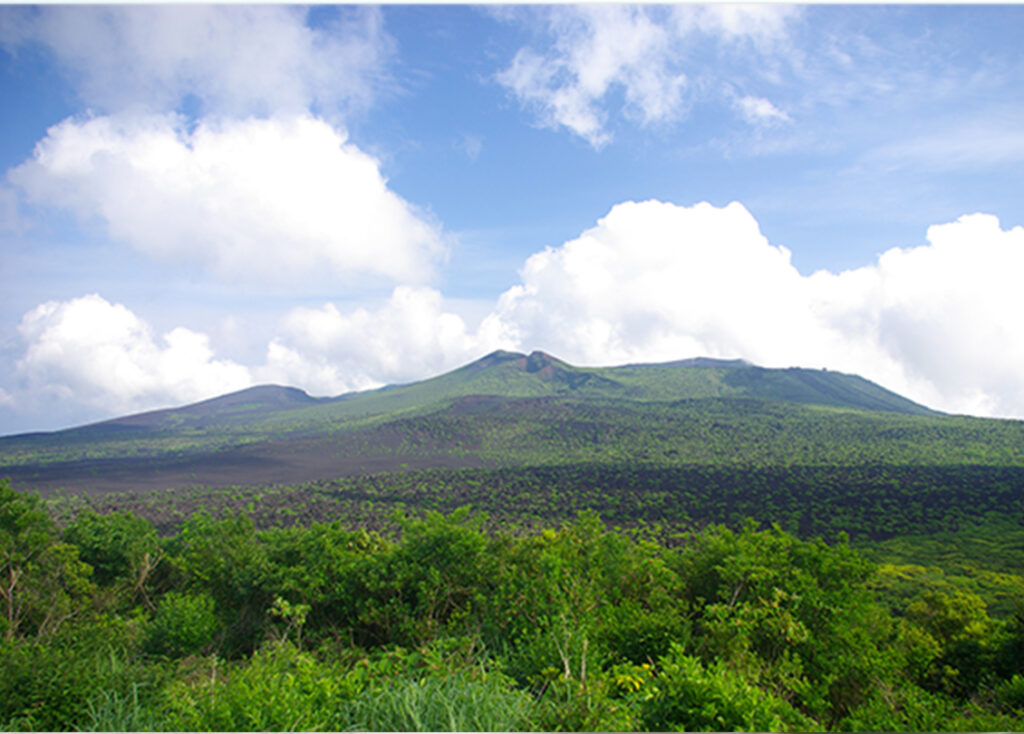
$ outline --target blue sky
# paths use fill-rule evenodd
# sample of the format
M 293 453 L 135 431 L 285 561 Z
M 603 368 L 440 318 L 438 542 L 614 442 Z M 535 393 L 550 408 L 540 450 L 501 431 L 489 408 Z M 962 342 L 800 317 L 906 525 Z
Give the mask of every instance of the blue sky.
M 1024 288 L 1024 101 L 1023 6 L 551 5 L 547 6 L 0 6 L 0 288 L 0 433 L 45 430 L 201 399 L 262 382 L 292 384 L 319 396 L 428 377 L 499 348 L 547 350 L 575 364 L 596 365 L 709 356 L 855 372 L 935 408 L 979 415 L 1024 417 Z

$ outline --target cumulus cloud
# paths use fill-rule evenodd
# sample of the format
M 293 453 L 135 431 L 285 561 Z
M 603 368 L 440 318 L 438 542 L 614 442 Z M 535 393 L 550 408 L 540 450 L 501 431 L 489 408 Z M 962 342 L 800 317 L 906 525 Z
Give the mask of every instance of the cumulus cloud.
M 378 161 L 351 142 L 341 122 L 355 108 L 365 107 L 389 85 L 387 67 L 395 45 L 384 29 L 379 8 L 321 8 L 313 25 L 309 9 L 292 6 L 71 6 L 0 8 L 0 43 L 11 52 L 42 46 L 59 64 L 92 112 L 54 125 L 36 146 L 33 157 L 7 175 L 26 203 L 65 209 L 104 222 L 111 236 L 152 257 L 201 265 L 221 279 L 307 283 L 310 278 L 373 285 L 427 281 L 447 252 L 437 223 L 389 189 Z M 10 218 L 11 203 L 0 188 L 0 227 Z
M 217 357 L 206 335 L 178 327 L 155 339 L 150 327 L 125 307 L 93 295 L 61 303 L 45 303 L 26 314 L 18 328 L 26 350 L 17 365 L 18 388 L 0 393 L 0 403 L 15 407 L 33 393 L 96 406 L 115 413 L 201 399 L 259 382 L 277 382 L 328 395 L 425 378 L 458 366 L 494 349 L 544 349 L 579 365 L 666 361 L 696 356 L 742 358 L 767 367 L 821 367 L 859 374 L 933 408 L 980 415 L 1024 417 L 1024 380 L 1016 366 L 1024 362 L 1024 334 L 1017 323 L 1024 304 L 1019 278 L 1024 269 L 1024 227 L 1004 229 L 994 216 L 978 214 L 929 228 L 925 245 L 887 250 L 870 265 L 837 273 L 821 271 L 805 276 L 792 265 L 789 251 L 765 239 L 754 217 L 741 204 L 680 206 L 658 201 L 620 203 L 580 237 L 530 256 L 521 272 L 521 282 L 507 290 L 479 325 L 471 328 L 433 288 L 402 285 L 380 304 L 344 310 L 334 303 L 289 311 L 267 348 L 264 364 L 246 367 Z
M 542 127 L 564 127 L 599 149 L 611 140 L 607 119 L 615 93 L 622 93 L 624 115 L 644 125 L 681 119 L 687 110 L 685 94 L 691 85 L 685 69 L 692 64 L 687 48 L 698 33 L 731 42 L 749 38 L 758 48 L 771 48 L 771 42 L 785 35 L 786 24 L 796 11 L 784 6 L 685 6 L 673 7 L 609 5 L 595 5 L 551 7 L 546 14 L 548 35 L 553 37 L 553 43 L 540 52 L 526 46 L 517 52 L 510 65 L 496 76 L 498 82 L 509 89 L 523 104 L 535 112 Z
M 203 334 L 178 327 L 156 339 L 148 325 L 123 305 L 110 303 L 98 295 L 89 295 L 69 301 L 44 303 L 25 314 L 17 328 L 27 348 L 16 366 L 16 374 L 22 384 L 21 395 L 36 401 L 47 398 L 92 406 L 114 414 L 199 400 L 243 388 L 253 383 L 248 369 L 233 362 L 214 359 L 208 338 Z M 9 404 L 16 401 L 7 394 Z
M 737 202 L 720 209 L 705 203 L 687 207 L 649 200 L 617 205 L 592 229 L 566 244 L 532 255 L 521 272 L 522 282 L 502 294 L 491 327 L 518 345 L 546 349 L 577 363 L 596 364 L 668 360 L 701 355 L 728 358 L 741 357 L 762 365 L 823 367 L 857 373 L 930 406 L 949 411 L 988 415 L 1024 415 L 1024 379 L 1015 368 L 1024 358 L 1024 335 L 1016 321 L 1024 309 L 1024 295 L 1017 282 L 1024 269 L 1024 228 L 1003 231 L 994 216 L 974 215 L 928 230 L 929 245 L 885 252 L 875 264 L 837 274 L 822 271 L 805 277 L 792 266 L 788 250 L 768 243 L 751 214 Z
M 654 201 L 618 204 L 591 230 L 558 248 L 549 248 L 529 258 L 522 271 L 522 283 L 501 296 L 497 316 L 523 342 L 538 342 L 567 357 L 588 363 L 675 359 L 685 355 L 736 356 L 741 349 L 750 357 L 767 362 L 778 350 L 796 359 L 809 357 L 801 340 L 791 335 L 814 326 L 800 293 L 804 285 L 785 248 L 773 247 L 763 238 L 753 217 L 738 202 L 721 209 L 705 203 L 689 208 Z
M 384 302 L 373 308 L 361 307 L 345 311 L 330 302 L 319 308 L 295 308 L 281 320 L 279 335 L 268 342 L 264 364 L 244 365 L 217 357 L 208 335 L 178 326 L 157 338 L 149 324 L 121 303 L 114 304 L 95 294 L 61 302 L 45 302 L 24 315 L 18 327 L 21 353 L 14 370 L 15 382 L 10 391 L 0 387 L 0 406 L 29 414 L 57 405 L 68 416 L 85 415 L 78 408 L 93 408 L 92 417 L 122 414 L 193 402 L 261 383 L 292 385 L 318 395 L 333 395 L 429 377 L 454 368 L 495 349 L 514 346 L 492 319 L 472 331 L 458 314 L 446 309 L 441 293 L 426 287 L 398 286 Z
M 367 104 L 384 73 L 384 67 L 394 44 L 383 30 L 379 10 L 364 8 L 341 10 L 335 20 L 317 28 L 306 25 L 308 10 L 298 7 L 259 5 L 69 6 L 1 9 L 0 43 L 12 50 L 31 43 L 41 43 L 52 52 L 88 106 L 107 111 L 144 108 L 155 112 L 174 109 L 189 97 L 198 100 L 203 114 L 264 115 L 277 110 L 295 111 L 317 105 L 334 111 Z
M 266 368 L 259 374 L 270 381 L 299 384 L 321 394 L 335 394 L 424 378 L 456 367 L 494 349 L 512 345 L 497 329 L 492 318 L 475 331 L 470 331 L 461 316 L 445 310 L 441 293 L 431 288 L 398 286 L 385 303 L 374 310 L 362 307 L 344 313 L 330 302 L 319 308 L 295 308 L 284 318 L 283 335 L 269 344 Z
M 1020 273 L 1024 272 L 1024 227 L 1003 230 L 996 216 L 977 214 L 962 217 L 955 222 L 930 227 L 926 235 L 930 245 L 904 249 L 894 248 L 882 254 L 875 265 L 835 275 L 816 273 L 821 290 L 844 294 L 831 299 L 830 327 L 856 338 L 867 340 L 883 355 L 899 365 L 904 377 L 902 389 L 935 406 L 954 411 L 985 415 L 1024 416 L 1024 382 L 1017 368 L 1024 356 L 1024 335 L 1019 328 L 1018 315 L 1024 312 L 1024 295 L 1019 286 Z
M 51 128 L 30 159 L 7 175 L 34 204 L 66 208 L 104 221 L 111 235 L 141 252 L 163 259 L 200 262 L 224 278 L 240 279 L 252 276 L 273 280 L 316 276 L 374 276 L 406 282 L 426 281 L 446 250 L 437 224 L 389 189 L 376 160 L 348 142 L 345 132 L 306 113 L 262 119 L 203 121 L 190 130 L 180 118 L 171 115 L 113 116 L 67 120 Z

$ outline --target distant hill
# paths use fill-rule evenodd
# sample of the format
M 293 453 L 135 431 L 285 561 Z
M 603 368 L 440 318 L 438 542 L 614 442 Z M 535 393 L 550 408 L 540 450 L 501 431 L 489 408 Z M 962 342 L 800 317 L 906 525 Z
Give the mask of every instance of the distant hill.
M 304 415 L 311 424 L 351 420 L 428 407 L 460 397 L 476 395 L 510 398 L 566 396 L 582 399 L 621 399 L 633 401 L 658 401 L 703 398 L 745 398 L 919 415 L 939 414 L 858 376 L 823 370 L 761 368 L 742 360 L 697 358 L 659 364 L 643 364 L 597 368 L 576 367 L 541 351 L 525 354 L 498 350 L 456 370 L 423 381 L 325 398 L 315 398 L 296 388 L 271 385 L 257 386 L 185 406 L 126 416 L 64 431 L 0 438 L 0 457 L 5 443 L 36 436 L 71 437 L 189 429 L 252 427 L 277 417 L 284 423 L 302 423 Z
M 300 410 L 313 421 L 343 421 L 425 408 L 456 398 L 475 395 L 511 398 L 570 396 L 577 399 L 620 399 L 634 401 L 658 401 L 703 398 L 748 398 L 866 410 L 879 410 L 915 415 L 933 415 L 937 413 L 858 376 L 823 370 L 760 368 L 743 361 L 700 358 L 668 363 L 597 368 L 576 367 L 538 350 L 528 354 L 499 350 L 453 371 L 422 381 L 330 398 L 315 399 L 294 388 L 267 386 L 254 388 L 182 408 L 119 419 L 99 425 L 161 426 L 184 425 L 235 425 L 268 418 L 271 414 L 286 413 L 289 421 L 301 420 Z
M 740 360 L 693 359 L 661 364 L 637 364 L 615 367 L 576 367 L 543 352 L 522 353 L 497 351 L 455 370 L 420 382 L 318 399 L 296 388 L 264 385 L 178 408 L 147 412 L 62 431 L 0 438 L 0 476 L 10 475 L 16 485 L 45 492 L 58 489 L 108 491 L 199 484 L 213 486 L 302 481 L 406 468 L 523 466 L 555 461 L 605 461 L 616 452 L 655 456 L 670 463 L 705 455 L 709 439 L 694 428 L 714 414 L 716 447 L 734 460 L 791 461 L 789 444 L 804 446 L 815 461 L 834 461 L 835 450 L 821 441 L 873 441 L 896 425 L 916 436 L 930 420 L 953 420 L 859 377 L 825 370 L 761 368 Z M 775 459 L 766 458 L 762 424 L 779 424 Z M 574 444 L 576 434 L 603 437 Z M 924 443 L 910 454 L 932 451 Z
M 508 398 L 519 397 L 570 396 L 582 399 L 593 398 L 656 401 L 714 397 L 725 398 L 737 397 L 868 410 L 878 410 L 917 415 L 933 415 L 937 413 L 858 376 L 822 370 L 760 368 L 741 360 L 719 360 L 700 358 L 669 363 L 596 368 L 575 367 L 541 351 L 525 354 L 497 351 L 452 372 L 410 385 L 352 396 L 340 410 L 352 415 L 362 412 L 367 414 L 424 405 L 465 395 L 495 395 Z
M 182 428 L 199 428 L 215 425 L 244 424 L 257 415 L 309 406 L 324 400 L 311 397 L 301 389 L 272 385 L 261 385 L 174 409 L 152 411 L 114 419 L 75 429 L 79 432 L 92 432 L 147 429 L 152 430 Z

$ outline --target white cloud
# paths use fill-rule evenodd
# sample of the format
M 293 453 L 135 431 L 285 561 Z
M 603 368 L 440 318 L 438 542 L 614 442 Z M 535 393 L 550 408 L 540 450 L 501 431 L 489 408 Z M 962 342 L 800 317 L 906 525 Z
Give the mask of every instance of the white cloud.
M 350 142 L 341 121 L 355 108 L 364 107 L 391 84 L 386 70 L 395 44 L 384 31 L 381 9 L 364 7 L 310 8 L 258 5 L 72 6 L 0 7 L 0 44 L 12 53 L 43 48 L 69 78 L 90 113 L 55 125 L 37 145 L 32 158 L 7 174 L 24 201 L 44 207 L 64 208 L 104 223 L 110 235 L 149 256 L 206 267 L 221 279 L 311 285 L 358 282 L 367 287 L 429 280 L 447 252 L 438 224 L 390 190 L 377 161 Z M 0 228 L 10 219 L 14 200 L 0 189 Z
M 671 7 L 671 22 L 677 35 L 683 36 L 695 30 L 727 40 L 739 41 L 748 40 L 760 45 L 771 45 L 780 43 L 787 37 L 787 24 L 802 11 L 798 6 L 761 3 L 711 3 L 707 4 L 679 4 Z
M 1019 315 L 1024 312 L 1024 294 L 1018 285 L 1024 269 L 1024 227 L 1002 230 L 996 216 L 971 214 L 952 223 L 930 227 L 927 234 L 930 245 L 907 249 L 893 249 L 880 256 L 877 264 L 851 274 L 874 279 L 863 291 L 869 294 L 857 312 L 873 316 L 878 348 L 901 366 L 907 377 L 907 390 L 950 410 L 993 415 L 1024 415 L 1024 381 L 1017 367 L 1024 359 L 1024 334 L 1019 327 Z
M 876 264 L 836 274 L 823 271 L 804 277 L 791 264 L 788 250 L 770 245 L 747 210 L 736 202 L 720 209 L 704 203 L 689 208 L 650 201 L 620 204 L 581 237 L 531 256 L 522 272 L 522 282 L 502 295 L 490 327 L 504 331 L 519 348 L 542 348 L 577 363 L 596 364 L 669 360 L 692 356 L 741 357 L 762 365 L 823 367 L 857 373 L 930 406 L 949 411 L 1008 416 L 1024 416 L 1024 378 L 1015 367 L 1024 361 L 1024 334 L 1018 324 L 1024 301 L 1019 281 L 1024 269 L 1024 228 L 1003 231 L 995 217 L 976 215 L 928 230 L 929 245 L 884 253 Z
M 317 395 L 332 395 L 426 378 L 457 367 L 495 349 L 515 346 L 492 317 L 471 331 L 461 316 L 446 307 L 441 294 L 431 288 L 400 286 L 380 305 L 343 311 L 330 302 L 319 308 L 294 308 L 281 321 L 278 335 L 267 343 L 264 362 L 247 366 L 217 357 L 208 335 L 177 326 L 156 338 L 151 326 L 123 304 L 113 304 L 96 294 L 65 301 L 43 303 L 24 315 L 18 327 L 21 355 L 14 368 L 14 382 L 0 389 L 0 407 L 28 416 L 58 416 L 71 423 L 190 403 L 266 382 L 295 386 Z
M 543 53 L 524 47 L 517 52 L 511 64 L 497 75 L 497 80 L 513 92 L 520 102 L 534 110 L 542 127 L 565 127 L 598 149 L 611 140 L 607 119 L 615 90 L 624 94 L 624 114 L 644 125 L 678 120 L 686 113 L 685 93 L 690 85 L 685 68 L 691 65 L 688 45 L 697 33 L 734 43 L 748 38 L 760 49 L 768 49 L 785 34 L 787 21 L 798 11 L 786 6 L 681 6 L 675 7 L 608 5 L 591 5 L 551 8 L 547 15 L 547 30 L 555 40 Z
M 19 394 L 31 401 L 50 399 L 88 405 L 113 413 L 122 413 L 195 401 L 250 386 L 252 379 L 246 367 L 227 361 L 215 360 L 206 335 L 178 327 L 155 339 L 148 325 L 123 305 L 110 303 L 96 294 L 63 302 L 46 302 L 24 315 L 18 329 L 26 345 L 24 356 L 17 363 L 16 374 L 23 386 Z M 8 394 L 9 403 L 18 402 Z
M 429 288 L 398 286 L 385 303 L 376 309 L 358 308 L 345 314 L 330 302 L 319 308 L 295 308 L 284 319 L 283 336 L 269 344 L 266 368 L 260 372 L 262 379 L 290 384 L 300 384 L 318 394 L 333 394 L 420 379 L 457 367 L 494 349 L 512 345 L 486 323 L 475 332 L 470 332 L 461 316 L 445 310 L 441 293 Z
M 43 303 L 24 315 L 18 327 L 23 352 L 15 367 L 12 389 L 0 388 L 0 406 L 28 414 L 48 412 L 56 405 L 67 416 L 82 415 L 82 406 L 97 412 L 86 414 L 96 418 L 189 403 L 262 383 L 289 384 L 319 395 L 333 395 L 429 377 L 454 368 L 496 349 L 514 346 L 498 330 L 493 318 L 472 332 L 460 316 L 446 309 L 440 293 L 430 288 L 398 286 L 387 300 L 375 308 L 359 307 L 345 313 L 330 302 L 319 308 L 295 308 L 282 319 L 279 335 L 268 343 L 264 364 L 247 366 L 216 357 L 208 335 L 177 326 L 156 339 L 150 325 L 122 304 L 113 304 L 96 294 L 65 301 Z
M 325 395 L 420 379 L 457 367 L 493 349 L 543 349 L 576 364 L 615 364 L 705 356 L 746 359 L 768 367 L 823 367 L 859 374 L 934 408 L 981 415 L 1024 416 L 1024 334 L 1017 323 L 1024 307 L 1019 281 L 1024 269 L 1024 227 L 1004 230 L 995 217 L 977 214 L 928 229 L 926 245 L 886 251 L 871 265 L 838 273 L 820 271 L 808 276 L 794 269 L 788 251 L 767 241 L 753 216 L 738 202 L 720 208 L 704 203 L 689 207 L 648 200 L 620 204 L 578 238 L 530 256 L 521 272 L 521 283 L 505 291 L 491 313 L 472 329 L 433 288 L 399 285 L 382 304 L 343 310 L 334 304 L 290 310 L 267 347 L 264 364 L 248 367 L 216 357 L 206 335 L 178 327 L 155 339 L 149 326 L 125 307 L 94 296 L 42 304 L 25 315 L 18 329 L 26 347 L 16 369 L 18 385 L 0 393 L 0 403 L 21 409 L 35 394 L 118 413 L 192 401 L 260 382 L 288 384 Z
M 789 115 L 775 106 L 770 100 L 764 98 L 751 96 L 744 96 L 735 98 L 734 104 L 743 117 L 752 124 L 769 124 L 792 121 Z
M 596 227 L 562 246 L 533 255 L 522 270 L 523 283 L 503 294 L 496 314 L 525 343 L 536 343 L 570 359 L 591 363 L 617 363 L 640 360 L 666 360 L 699 354 L 727 357 L 744 355 L 765 362 L 776 356 L 776 349 L 798 360 L 791 350 L 807 351 L 789 334 L 794 327 L 802 331 L 813 326 L 800 295 L 802 280 L 785 249 L 773 247 L 763 238 L 753 217 L 738 202 L 721 209 L 703 203 L 690 208 L 652 201 L 617 205 Z
M 557 38 L 551 53 L 541 55 L 529 49 L 520 49 L 510 67 L 498 74 L 498 81 L 512 90 L 520 100 L 536 109 L 544 126 L 565 126 L 597 148 L 611 139 L 604 129 L 603 114 L 599 104 L 613 87 L 621 87 L 625 93 L 628 111 L 645 123 L 672 118 L 680 112 L 685 75 L 673 69 L 667 54 L 669 38 L 665 28 L 654 22 L 643 8 L 619 5 L 595 5 L 551 9 L 550 25 Z
M 173 110 L 191 94 L 200 101 L 203 114 L 262 115 L 281 110 L 297 111 L 315 104 L 332 110 L 364 105 L 370 100 L 394 44 L 383 31 L 379 10 L 365 8 L 340 11 L 337 20 L 317 29 L 306 25 L 307 10 L 300 7 L 261 5 L 69 6 L 2 9 L 4 22 L 0 24 L 0 43 L 11 49 L 36 41 L 48 47 L 74 82 L 86 105 L 111 112 L 124 109 Z
M 294 280 L 298 278 L 373 276 L 413 283 L 429 279 L 446 250 L 437 226 L 387 187 L 376 160 L 347 141 L 346 133 L 307 113 L 263 119 L 204 121 L 189 131 L 176 116 L 113 116 L 81 120 L 69 119 L 51 128 L 27 162 L 9 172 L 9 178 L 34 204 L 63 207 L 105 222 L 111 235 L 143 253 L 165 259 L 201 262 L 226 279 Z

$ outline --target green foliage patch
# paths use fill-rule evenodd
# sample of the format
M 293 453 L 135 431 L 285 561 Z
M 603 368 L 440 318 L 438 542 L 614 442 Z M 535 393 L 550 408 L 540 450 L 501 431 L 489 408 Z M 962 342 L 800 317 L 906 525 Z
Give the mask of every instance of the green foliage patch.
M 1020 729 L 1024 724 L 1024 603 L 1009 615 L 995 616 L 982 596 L 909 575 L 898 588 L 884 581 L 889 571 L 865 558 L 845 537 L 803 540 L 781 528 L 750 521 L 731 528 L 717 524 L 669 535 L 609 529 L 594 511 L 543 529 L 501 527 L 465 509 L 452 513 L 394 514 L 388 529 L 349 528 L 338 522 L 259 529 L 246 515 L 197 513 L 149 547 L 153 530 L 131 515 L 91 517 L 61 532 L 39 509 L 39 501 L 0 485 L 0 545 L 28 609 L 0 643 L 0 724 L 4 729 L 301 730 L 918 730 Z M 31 564 L 54 549 L 88 583 L 57 587 Z M 146 550 L 112 554 L 94 531 L 128 532 Z M 129 584 L 139 552 L 157 559 L 139 586 Z M 88 581 L 93 569 L 79 558 L 93 558 L 107 570 L 102 584 Z M 41 624 L 50 608 L 71 612 Z

